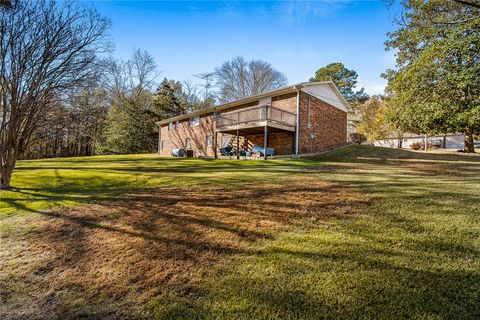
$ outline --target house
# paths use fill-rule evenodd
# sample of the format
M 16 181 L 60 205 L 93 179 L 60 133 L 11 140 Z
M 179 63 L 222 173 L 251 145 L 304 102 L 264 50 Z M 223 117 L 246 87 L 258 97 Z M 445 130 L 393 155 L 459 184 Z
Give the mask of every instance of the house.
M 248 153 L 255 146 L 273 148 L 275 155 L 282 155 L 316 153 L 342 146 L 347 143 L 347 114 L 351 108 L 336 86 L 331 81 L 302 83 L 209 108 L 167 119 L 157 122 L 159 129 L 159 146 L 158 153 L 162 156 L 170 156 L 173 148 L 182 148 L 186 150 L 191 150 L 190 154 L 197 157 L 217 157 L 220 153 L 220 149 L 229 146 L 236 150 L 243 150 Z

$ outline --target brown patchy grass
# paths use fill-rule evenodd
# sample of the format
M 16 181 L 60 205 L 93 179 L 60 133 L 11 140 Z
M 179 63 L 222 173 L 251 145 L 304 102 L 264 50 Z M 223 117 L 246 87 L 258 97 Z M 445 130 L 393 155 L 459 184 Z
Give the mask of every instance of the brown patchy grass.
M 416 163 L 410 163 L 404 166 L 405 167 L 410 169 L 419 175 L 434 176 L 451 176 L 455 177 L 464 176 L 468 176 L 474 174 L 480 174 L 480 170 L 476 167 L 472 167 L 467 165 L 463 165 L 455 163 L 424 162 L 420 162 Z
M 349 218 L 364 210 L 372 198 L 345 187 L 311 178 L 285 180 L 282 184 L 247 184 L 239 188 L 204 187 L 160 188 L 119 201 L 44 212 L 35 220 L 22 223 L 1 240 L 4 244 L 0 265 L 0 313 L 3 319 L 116 318 L 137 318 L 142 308 L 155 297 L 172 293 L 195 300 L 202 293 L 196 292 L 195 285 L 215 265 L 232 256 L 251 253 L 259 250 L 255 243 L 259 240 L 272 238 L 280 231 L 328 224 L 332 220 Z

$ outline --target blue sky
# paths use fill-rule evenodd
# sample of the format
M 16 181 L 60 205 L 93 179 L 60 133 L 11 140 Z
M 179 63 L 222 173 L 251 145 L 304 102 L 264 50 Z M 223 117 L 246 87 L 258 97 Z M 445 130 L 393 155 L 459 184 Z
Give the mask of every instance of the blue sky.
M 134 48 L 145 49 L 153 55 L 161 71 L 160 77 L 199 82 L 193 75 L 211 71 L 225 61 L 237 56 L 266 60 L 286 75 L 290 84 L 308 80 L 318 68 L 332 62 L 342 62 L 359 73 L 359 86 L 364 86 L 369 95 L 383 92 L 385 82 L 379 75 L 387 69 L 394 67 L 394 54 L 384 50 L 384 42 L 387 38 L 386 33 L 395 29 L 393 19 L 397 13 L 394 8 L 388 8 L 383 1 L 350 1 L 346 0 L 302 1 L 144 1 L 97 0 L 92 4 L 104 15 L 112 20 L 111 35 L 115 44 L 114 56 L 128 58 Z

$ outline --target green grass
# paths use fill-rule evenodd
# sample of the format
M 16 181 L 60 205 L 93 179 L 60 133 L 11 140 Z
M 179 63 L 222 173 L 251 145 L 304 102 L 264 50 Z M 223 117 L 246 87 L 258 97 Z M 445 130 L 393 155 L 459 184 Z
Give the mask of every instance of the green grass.
M 0 192 L 0 213 L 3 213 L 3 217 L 53 208 L 61 206 L 71 206 L 102 201 L 112 200 L 124 197 L 134 192 L 157 186 L 183 186 L 203 184 L 217 185 L 224 184 L 230 187 L 258 178 L 257 170 L 270 165 L 260 161 L 242 161 L 199 159 L 180 159 L 160 158 L 155 155 L 102 156 L 71 158 L 62 158 L 41 160 L 19 161 L 12 179 L 12 189 Z M 243 171 L 241 177 L 236 174 L 237 170 Z
M 164 290 L 142 308 L 141 316 L 145 318 L 172 319 L 186 318 L 235 319 L 480 319 L 480 157 L 457 154 L 430 154 L 362 146 L 353 146 L 312 158 L 284 159 L 271 161 L 189 160 L 162 159 L 152 155 L 142 155 L 21 161 L 11 182 L 17 189 L 0 193 L 1 231 L 7 236 L 17 223 L 25 224 L 42 210 L 60 206 L 73 206 L 128 197 L 136 192 L 158 186 L 187 188 L 202 185 L 236 190 L 247 184 L 267 182 L 280 185 L 293 176 L 303 179 L 313 178 L 340 186 L 350 192 L 370 197 L 373 201 L 352 218 L 331 220 L 325 223 L 293 224 L 272 236 L 250 244 L 244 253 L 232 255 L 218 263 L 191 288 L 188 293 L 176 290 Z

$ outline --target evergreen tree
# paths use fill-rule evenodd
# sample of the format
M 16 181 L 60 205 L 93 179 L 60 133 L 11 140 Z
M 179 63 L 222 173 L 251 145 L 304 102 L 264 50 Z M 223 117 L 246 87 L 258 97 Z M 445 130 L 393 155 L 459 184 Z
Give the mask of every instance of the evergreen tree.
M 368 99 L 368 95 L 364 92 L 364 88 L 362 88 L 358 91 L 354 91 L 355 87 L 356 89 L 358 75 L 355 70 L 346 68 L 343 63 L 338 62 L 334 63 L 331 63 L 321 68 L 316 71 L 315 76 L 309 79 L 310 82 L 323 81 L 331 81 L 337 86 L 344 97 L 350 102 L 356 103 Z
M 154 152 L 156 144 L 155 119 L 151 117 L 151 93 L 147 92 L 143 92 L 134 99 L 128 99 L 119 104 L 112 105 L 108 114 L 106 128 L 104 134 L 104 139 L 100 153 L 117 154 L 142 153 Z
M 180 82 L 172 80 L 168 80 L 165 78 L 157 89 L 153 97 L 153 103 L 152 114 L 156 119 L 157 121 L 177 116 L 185 113 L 191 111 L 192 107 L 188 105 L 185 95 L 182 90 L 182 86 Z

